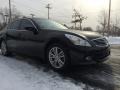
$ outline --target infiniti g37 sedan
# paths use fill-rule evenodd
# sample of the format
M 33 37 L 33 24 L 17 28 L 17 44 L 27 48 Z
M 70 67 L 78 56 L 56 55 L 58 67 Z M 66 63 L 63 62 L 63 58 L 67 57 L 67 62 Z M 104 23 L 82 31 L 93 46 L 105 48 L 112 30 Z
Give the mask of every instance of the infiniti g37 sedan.
M 16 20 L 9 24 L 4 30 L 0 32 L 0 39 L 1 51 L 2 55 L 6 56 L 9 55 L 14 52 L 15 53 L 34 57 L 41 58 L 50 65 L 53 69 L 58 70 L 62 70 L 72 65 L 89 64 L 93 64 L 100 63 L 104 62 L 109 57 L 110 53 L 110 46 L 108 42 L 104 37 L 99 34 L 94 32 L 90 32 L 77 30 L 73 30 L 69 29 L 63 25 L 51 20 L 39 18 L 21 18 L 23 19 Z

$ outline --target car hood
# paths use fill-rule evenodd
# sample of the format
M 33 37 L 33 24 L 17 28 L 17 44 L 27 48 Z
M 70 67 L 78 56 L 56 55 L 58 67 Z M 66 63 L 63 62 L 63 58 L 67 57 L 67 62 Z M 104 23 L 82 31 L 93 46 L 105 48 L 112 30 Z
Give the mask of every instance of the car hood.
M 94 39 L 102 37 L 104 37 L 96 32 L 90 31 L 85 31 L 73 30 L 67 30 L 65 31 L 71 33 L 76 34 L 82 37 L 86 37 L 86 38 L 91 40 Z

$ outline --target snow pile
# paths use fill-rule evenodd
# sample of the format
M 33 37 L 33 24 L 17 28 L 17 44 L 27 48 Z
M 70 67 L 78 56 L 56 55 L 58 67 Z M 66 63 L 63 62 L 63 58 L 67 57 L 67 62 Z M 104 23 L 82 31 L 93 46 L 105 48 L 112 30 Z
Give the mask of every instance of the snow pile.
M 120 37 L 107 37 L 107 39 L 111 45 L 120 45 Z
M 80 87 L 83 85 L 85 84 L 83 84 L 77 85 L 72 82 L 71 81 L 66 79 L 62 79 L 58 74 L 52 71 L 45 71 L 43 67 L 41 66 L 39 69 L 35 67 L 28 64 L 28 63 L 21 61 L 23 60 L 18 60 L 11 58 L 4 57 L 0 55 L 0 90 L 84 90 Z

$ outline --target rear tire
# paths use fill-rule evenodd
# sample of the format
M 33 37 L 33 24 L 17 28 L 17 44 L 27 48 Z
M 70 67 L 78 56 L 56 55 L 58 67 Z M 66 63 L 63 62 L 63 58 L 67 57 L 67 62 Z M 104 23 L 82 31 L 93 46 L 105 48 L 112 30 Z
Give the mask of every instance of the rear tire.
M 69 61 L 70 63 L 69 57 L 67 56 L 69 56 L 66 49 L 65 48 L 65 47 L 59 44 L 53 44 L 49 46 L 47 50 L 47 56 L 46 54 L 47 58 L 47 61 L 50 66 L 51 67 L 55 70 L 57 71 L 66 70 L 70 64 Z
M 10 52 L 8 52 L 7 45 L 5 41 L 3 40 L 1 43 L 1 54 L 5 56 L 9 56 L 10 54 Z

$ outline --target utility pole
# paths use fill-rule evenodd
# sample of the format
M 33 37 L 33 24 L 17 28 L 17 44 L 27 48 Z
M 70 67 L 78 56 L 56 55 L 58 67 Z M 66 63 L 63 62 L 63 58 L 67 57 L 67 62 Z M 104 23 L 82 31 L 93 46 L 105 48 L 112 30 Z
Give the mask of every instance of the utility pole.
M 33 17 L 31 18 L 34 18 L 35 14 L 29 14 Z
M 11 17 L 12 19 L 11 15 L 12 17 L 11 8 L 11 0 L 9 0 L 9 24 L 11 21 Z
M 50 9 L 52 9 L 52 6 L 51 8 L 49 3 L 46 7 L 48 10 L 48 19 L 50 19 Z
M 109 11 L 108 24 L 108 32 L 112 32 L 111 31 L 110 29 L 110 25 L 111 13 L 111 0 L 109 0 Z M 109 33 L 109 34 L 110 34 L 111 33 Z

